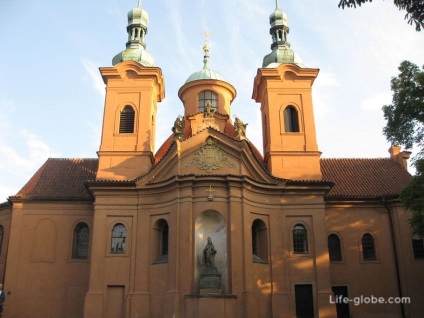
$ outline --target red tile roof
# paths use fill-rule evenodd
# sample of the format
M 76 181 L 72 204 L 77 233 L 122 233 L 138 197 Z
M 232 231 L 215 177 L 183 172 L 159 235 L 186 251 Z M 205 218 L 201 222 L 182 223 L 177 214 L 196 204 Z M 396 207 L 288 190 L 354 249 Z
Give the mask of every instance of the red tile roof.
M 91 196 L 84 185 L 85 180 L 95 180 L 98 164 L 98 159 L 71 159 L 49 158 L 41 167 L 21 190 L 13 197 L 17 198 L 41 200 L 92 200 Z
M 368 159 L 351 159 L 321 159 L 321 167 L 323 175 L 323 180 L 332 182 L 335 184 L 325 198 L 330 199 L 360 199 L 379 198 L 387 196 L 397 196 L 400 192 L 411 180 L 411 175 L 399 164 L 389 159 L 382 158 Z M 95 180 L 98 163 L 98 159 L 55 159 L 49 158 L 28 182 L 12 199 L 17 198 L 37 200 L 93 200 L 84 184 L 87 180 Z M 171 136 L 164 144 L 172 144 L 173 140 Z M 168 147 L 163 148 L 168 152 Z
M 357 159 L 353 158 L 345 159 L 321 159 L 321 168 L 324 180 L 332 181 L 335 184 L 327 195 L 327 198 L 335 197 L 346 198 L 374 198 L 388 196 L 397 196 L 400 192 L 410 181 L 412 177 L 400 164 L 388 158 Z

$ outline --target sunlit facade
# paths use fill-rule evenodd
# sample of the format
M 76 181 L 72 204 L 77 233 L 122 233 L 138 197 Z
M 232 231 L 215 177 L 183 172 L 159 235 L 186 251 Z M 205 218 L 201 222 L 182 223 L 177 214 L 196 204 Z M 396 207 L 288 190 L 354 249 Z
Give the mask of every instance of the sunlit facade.
M 231 104 L 238 93 L 221 73 L 209 69 L 209 44 L 204 45 L 204 68 L 190 75 L 178 92 L 184 115 L 169 124 L 170 137 L 156 149 L 155 140 L 157 107 L 166 94 L 162 71 L 146 51 L 147 13 L 139 7 L 129 11 L 127 48 L 113 59 L 113 66 L 100 68 L 106 91 L 101 142 L 96 159 L 48 159 L 21 190 L 0 206 L 0 278 L 6 294 L 4 317 L 115 317 L 201 317 L 250 318 L 272 317 L 420 317 L 424 309 L 424 248 L 423 239 L 412 235 L 408 223 L 410 215 L 399 202 L 399 193 L 412 178 L 407 171 L 408 153 L 395 146 L 390 147 L 388 158 L 321 158 L 316 135 L 312 95 L 312 86 L 320 70 L 306 67 L 300 57 L 289 47 L 287 17 L 278 7 L 270 16 L 272 42 L 271 53 L 266 56 L 253 81 L 252 97 L 261 109 L 263 148 L 261 153 L 249 140 L 249 131 L 241 118 L 231 118 Z M 352 302 L 342 301 L 347 296 Z

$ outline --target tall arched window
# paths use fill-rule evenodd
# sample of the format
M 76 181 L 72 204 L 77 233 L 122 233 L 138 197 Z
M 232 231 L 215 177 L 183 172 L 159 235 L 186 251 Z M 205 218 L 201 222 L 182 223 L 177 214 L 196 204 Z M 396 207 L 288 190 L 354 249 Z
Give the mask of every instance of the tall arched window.
M 2 225 L 0 225 L 0 257 L 2 252 L 3 247 L 4 231 L 4 229 Z
M 298 112 L 295 107 L 291 106 L 289 106 L 285 108 L 284 113 L 284 120 L 285 132 L 299 132 L 299 123 Z
M 155 222 L 154 229 L 154 239 L 153 237 L 154 245 L 155 259 L 154 262 L 155 264 L 168 262 L 168 257 L 169 235 L 169 228 L 168 223 L 165 219 L 161 219 Z
M 113 227 L 111 241 L 111 253 L 116 254 L 122 254 L 126 252 L 126 238 L 127 232 L 125 226 L 122 224 L 118 223 Z
M 268 263 L 268 237 L 266 224 L 260 219 L 256 219 L 252 224 L 251 230 L 252 232 L 252 247 L 253 261 L 261 263 Z
M 123 108 L 123 109 L 120 114 L 119 133 L 133 133 L 134 131 L 134 126 L 135 112 L 133 108 L 128 105 Z
M 296 224 L 293 228 L 293 252 L 296 253 L 308 253 L 308 244 L 307 231 L 304 225 L 300 224 Z
M 90 231 L 88 225 L 84 223 L 80 223 L 75 226 L 73 236 L 73 244 L 72 257 L 76 259 L 87 259 L 88 257 L 89 245 L 89 239 Z
M 417 235 L 414 235 L 412 238 L 412 243 L 414 258 L 417 259 L 424 259 L 424 239 L 421 237 Z
M 328 237 L 328 245 L 329 255 L 330 261 L 341 261 L 342 259 L 341 244 L 339 236 L 335 234 L 330 234 Z
M 210 102 L 213 109 L 216 111 L 218 106 L 218 101 L 217 94 L 211 91 L 202 91 L 198 96 L 198 108 L 199 112 L 203 112 L 207 103 Z
M 362 245 L 362 248 L 363 260 L 367 261 L 372 260 L 376 260 L 375 246 L 374 237 L 369 233 L 365 233 L 362 237 L 361 241 Z

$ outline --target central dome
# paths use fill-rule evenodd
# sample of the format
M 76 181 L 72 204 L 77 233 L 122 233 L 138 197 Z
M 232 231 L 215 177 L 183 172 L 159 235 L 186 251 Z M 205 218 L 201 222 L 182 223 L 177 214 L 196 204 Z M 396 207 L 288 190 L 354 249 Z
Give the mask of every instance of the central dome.
M 205 53 L 203 63 L 204 61 L 204 65 L 203 69 L 192 74 L 191 74 L 185 82 L 185 84 L 195 81 L 202 80 L 217 80 L 229 83 L 225 77 L 220 73 L 209 68 L 209 43 L 208 45 L 207 41 L 203 47 L 203 49 Z
M 192 74 L 191 74 L 185 82 L 186 83 L 199 80 L 218 80 L 226 82 L 228 82 L 226 78 L 220 73 L 216 71 L 212 70 L 208 68 L 203 69 Z

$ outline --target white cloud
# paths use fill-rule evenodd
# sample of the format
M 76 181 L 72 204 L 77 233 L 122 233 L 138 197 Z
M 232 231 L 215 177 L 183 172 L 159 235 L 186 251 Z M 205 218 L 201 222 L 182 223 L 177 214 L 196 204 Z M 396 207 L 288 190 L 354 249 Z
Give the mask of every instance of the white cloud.
M 13 195 L 22 187 L 48 157 L 52 156 L 53 151 L 45 142 L 36 135 L 26 130 L 20 130 L 16 129 L 16 125 L 14 117 L 15 111 L 18 107 L 13 100 L 0 96 L 0 124 L 2 128 L 0 131 L 0 182 L 7 182 L 7 186 L 0 184 L 0 202 L 3 202 L 8 196 Z
M 382 107 L 391 103 L 391 96 L 390 92 L 382 92 L 380 93 L 376 93 L 372 95 L 365 98 L 361 103 L 361 108 L 364 110 L 368 112 L 377 112 L 375 111 L 381 112 Z
M 90 80 L 91 80 L 93 87 L 103 100 L 105 96 L 105 85 L 101 76 L 99 72 L 99 67 L 98 63 L 96 63 L 86 58 L 81 58 L 80 60 L 84 67 L 84 68 L 88 75 Z
M 321 70 L 317 78 L 314 83 L 313 90 L 313 98 L 315 114 L 319 118 L 330 113 L 334 107 L 335 99 L 337 95 L 337 90 L 336 88 L 341 86 L 336 74 L 328 72 Z

